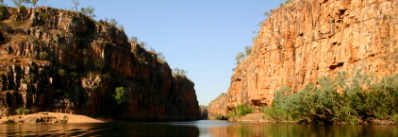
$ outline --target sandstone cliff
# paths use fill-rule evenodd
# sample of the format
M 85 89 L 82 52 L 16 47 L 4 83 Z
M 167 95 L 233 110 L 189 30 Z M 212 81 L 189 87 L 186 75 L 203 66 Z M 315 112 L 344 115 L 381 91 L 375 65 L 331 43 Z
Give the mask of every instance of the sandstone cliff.
M 0 27 L 0 111 L 2 115 L 15 113 L 15 108 L 29 108 L 32 112 L 45 111 L 50 111 L 83 114 L 91 116 L 108 116 L 123 120 L 147 121 L 162 120 L 191 120 L 198 119 L 200 114 L 193 83 L 183 76 L 173 75 L 168 64 L 158 59 L 155 53 L 149 52 L 134 42 L 129 42 L 123 30 L 117 28 L 109 23 L 102 21 L 96 22 L 80 13 L 72 11 L 55 9 L 47 7 L 36 7 L 38 8 L 22 10 L 15 8 L 5 8 L 1 10 Z M 121 98 L 116 98 L 115 88 L 122 87 L 124 91 Z
M 292 88 L 294 92 L 298 92 L 305 85 L 311 82 L 316 83 L 317 78 L 323 76 L 334 77 L 338 71 L 345 71 L 352 75 L 356 70 L 360 69 L 365 73 L 372 73 L 376 76 L 383 76 L 398 73 L 398 47 L 397 45 L 398 35 L 394 34 L 398 31 L 397 19 L 398 15 L 398 1 L 388 0 L 296 0 L 271 11 L 272 15 L 265 20 L 260 29 L 256 42 L 254 43 L 252 53 L 245 60 L 238 64 L 231 79 L 231 84 L 227 93 L 228 109 L 235 108 L 238 104 L 265 105 L 271 105 L 274 91 L 283 86 L 288 86 Z
M 220 95 L 209 104 L 207 108 L 208 114 L 208 119 L 216 119 L 216 115 L 218 115 L 225 116 L 221 118 L 223 119 L 226 118 L 228 109 L 227 107 L 228 103 L 228 95 L 224 93 L 223 93 Z

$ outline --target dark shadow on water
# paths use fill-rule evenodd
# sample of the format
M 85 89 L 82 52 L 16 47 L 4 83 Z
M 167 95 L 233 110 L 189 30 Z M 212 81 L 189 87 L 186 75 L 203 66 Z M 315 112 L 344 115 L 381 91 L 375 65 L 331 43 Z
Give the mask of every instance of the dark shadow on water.
M 160 123 L 98 123 L 96 124 L 34 124 L 30 125 L 26 124 L 19 125 L 15 124 L 0 124 L 0 136 L 64 136 L 121 136 L 129 136 L 133 137 L 137 136 L 199 136 L 199 130 L 196 126 L 182 125 L 175 125 Z

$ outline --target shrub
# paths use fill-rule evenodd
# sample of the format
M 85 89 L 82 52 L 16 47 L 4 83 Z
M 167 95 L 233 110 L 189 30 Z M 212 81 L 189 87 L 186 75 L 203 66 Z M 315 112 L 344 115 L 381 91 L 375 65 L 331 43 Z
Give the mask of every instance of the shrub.
M 279 121 L 290 119 L 289 116 L 286 111 L 280 110 L 282 109 L 270 108 L 266 108 L 265 111 L 265 115 L 266 113 L 268 117 L 273 119 Z
M 39 16 L 41 20 L 46 20 L 48 18 L 48 14 L 44 13 L 40 13 Z
M 251 113 L 255 110 L 247 105 L 238 105 L 236 108 L 236 112 L 238 116 L 243 116 L 247 114 Z
M 15 110 L 18 115 L 24 114 L 22 115 L 24 115 L 29 113 L 31 111 L 29 109 L 23 108 L 19 108 Z
M 21 83 L 28 83 L 27 79 L 23 79 L 22 78 Z
M 49 54 L 47 52 L 43 51 L 39 53 L 39 58 L 43 60 L 48 58 Z
M 4 15 L 7 9 L 6 8 L 4 5 L 0 5 L 0 20 L 3 20 L 5 16 Z
M 62 122 L 64 124 L 68 122 L 68 120 L 61 120 L 61 124 Z
M 238 117 L 243 116 L 247 114 L 252 113 L 254 110 L 254 108 L 250 107 L 247 105 L 238 105 L 237 107 L 233 109 L 229 112 L 227 117 L 229 118 L 233 117 L 238 116 Z
M 16 123 L 12 120 L 8 120 L 3 123 L 7 124 L 12 124 Z
M 220 114 L 216 114 L 215 119 L 216 120 L 222 120 L 223 118 L 224 117 Z
M 113 96 L 118 105 L 120 105 L 126 102 L 125 93 L 125 88 L 123 87 L 117 87 L 115 91 L 115 94 Z
M 99 68 L 100 69 L 104 68 L 105 66 L 105 64 L 103 60 L 99 59 L 94 62 L 95 63 L 95 67 Z
M 74 72 L 69 73 L 73 76 L 76 76 L 79 75 L 75 72 Z
M 66 73 L 64 69 L 60 69 L 58 72 L 58 73 L 61 77 L 65 75 Z

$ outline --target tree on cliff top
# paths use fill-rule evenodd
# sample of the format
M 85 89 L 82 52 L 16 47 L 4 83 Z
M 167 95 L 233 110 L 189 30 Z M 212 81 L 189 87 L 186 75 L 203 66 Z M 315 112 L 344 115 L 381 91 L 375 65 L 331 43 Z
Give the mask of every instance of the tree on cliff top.
M 241 52 L 238 53 L 235 58 L 236 62 L 236 64 L 238 64 L 242 61 L 243 61 L 244 58 L 250 55 L 251 55 L 252 49 L 252 47 L 250 46 L 245 46 L 245 53 Z
M 235 59 L 237 64 L 238 64 L 245 58 L 245 54 L 243 52 L 239 52 L 236 56 Z
M 177 68 L 174 68 L 173 70 L 173 74 L 179 75 L 182 76 L 186 76 L 187 72 L 186 70 Z
M 16 7 L 21 7 L 23 3 L 30 3 L 30 1 L 28 0 L 11 0 L 14 4 Z
M 269 17 L 271 14 L 268 12 L 266 12 L 262 15 Z
M 71 8 L 73 8 L 76 10 L 74 11 L 78 11 L 78 7 L 80 3 L 80 0 L 71 0 L 71 2 L 72 2 L 74 6 Z
M 33 4 L 33 7 L 36 7 L 36 5 L 39 0 L 30 0 L 30 3 Z
M 94 15 L 95 8 L 91 6 L 89 6 L 85 8 L 84 7 L 80 9 L 82 10 L 80 12 L 85 15 L 92 18 L 96 17 L 95 13 Z
M 250 46 L 245 46 L 245 52 L 246 56 L 252 55 L 251 54 L 252 50 L 252 47 Z

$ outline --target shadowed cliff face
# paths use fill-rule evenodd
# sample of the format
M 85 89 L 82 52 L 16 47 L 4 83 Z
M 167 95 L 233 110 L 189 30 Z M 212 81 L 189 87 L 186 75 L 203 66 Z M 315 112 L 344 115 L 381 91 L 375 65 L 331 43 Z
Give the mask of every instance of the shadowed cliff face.
M 397 10 L 398 6 L 397 1 L 383 0 L 314 0 L 304 1 L 296 0 L 284 6 L 271 11 L 272 15 L 265 20 L 260 29 L 256 42 L 254 43 L 251 55 L 238 64 L 231 79 L 231 85 L 227 93 L 228 108 L 233 108 L 240 104 L 266 105 L 270 106 L 273 99 L 274 92 L 281 86 L 289 86 L 295 93 L 302 89 L 304 85 L 311 83 L 315 83 L 318 77 L 326 76 L 333 77 L 340 71 L 346 71 L 352 77 L 355 71 L 360 69 L 365 73 L 372 73 L 378 77 L 394 74 L 398 72 L 397 68 L 398 50 L 397 42 L 398 38 L 396 34 L 398 30 L 396 20 L 398 16 Z
M 8 8 L 2 12 L 4 16 L 1 21 L 0 30 L 0 87 L 1 91 L 0 98 L 0 106 L 1 114 L 13 114 L 16 108 L 29 108 L 32 112 L 45 111 L 54 111 L 83 114 L 94 116 L 108 116 L 124 120 L 146 121 L 163 120 L 191 120 L 198 119 L 200 114 L 193 83 L 183 76 L 172 75 L 168 63 L 158 60 L 155 53 L 149 52 L 133 42 L 127 41 L 127 37 L 123 31 L 108 23 L 103 21 L 96 22 L 85 16 L 76 12 L 45 7 L 40 7 L 23 11 L 14 8 Z M 116 87 L 123 87 L 124 93 L 121 101 L 115 98 L 115 91 Z

